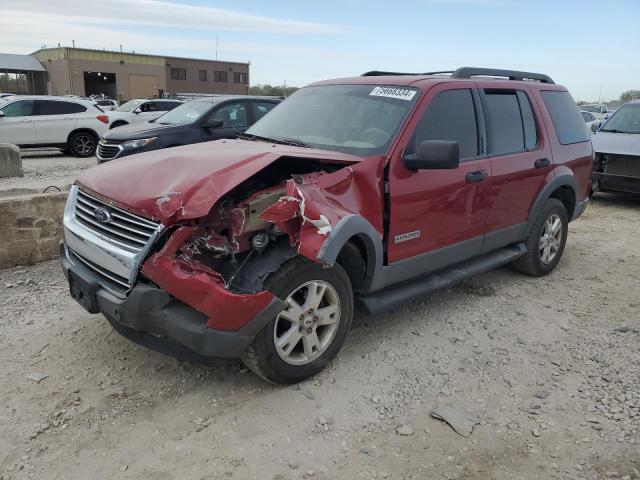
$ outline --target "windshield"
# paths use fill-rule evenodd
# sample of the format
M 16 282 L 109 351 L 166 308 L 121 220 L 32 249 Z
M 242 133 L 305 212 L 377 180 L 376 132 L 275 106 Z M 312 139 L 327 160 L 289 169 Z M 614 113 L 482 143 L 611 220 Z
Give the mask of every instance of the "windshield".
M 134 110 L 137 106 L 141 104 L 145 100 L 132 100 L 125 103 L 116 109 L 116 111 L 126 112 L 130 112 Z
M 592 113 L 601 113 L 601 106 L 595 105 L 583 105 L 579 107 L 582 111 L 586 111 Z
M 157 118 L 154 123 L 157 123 L 165 125 L 180 125 L 192 123 L 210 110 L 213 104 L 209 102 L 201 101 L 192 101 L 180 105 L 172 110 Z
M 366 85 L 327 85 L 302 88 L 275 108 L 245 133 L 253 136 L 300 144 L 311 147 L 359 155 L 379 155 L 387 153 L 391 143 L 406 116 L 418 99 L 418 90 L 414 88 Z
M 600 130 L 606 132 L 625 133 L 640 134 L 640 103 L 636 103 L 634 104 L 627 104 L 618 109 L 609 119 Z

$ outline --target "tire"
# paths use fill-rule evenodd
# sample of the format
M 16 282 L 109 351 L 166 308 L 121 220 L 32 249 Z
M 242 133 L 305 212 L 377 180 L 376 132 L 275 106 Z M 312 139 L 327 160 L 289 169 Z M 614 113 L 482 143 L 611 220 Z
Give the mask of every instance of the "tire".
M 526 241 L 527 253 L 513 262 L 514 269 L 532 276 L 543 276 L 551 272 L 556 266 L 562 256 L 566 243 L 568 228 L 568 215 L 563 203 L 556 198 L 549 198 L 538 213 Z M 552 225 L 558 225 L 561 230 L 558 233 Z
M 87 131 L 75 132 L 69 139 L 68 147 L 71 154 L 76 157 L 85 158 L 94 155 L 97 147 L 98 139 L 97 135 L 95 133 Z
M 270 382 L 284 384 L 296 383 L 306 379 L 321 371 L 330 360 L 334 358 L 342 346 L 349 330 L 353 314 L 353 294 L 350 281 L 344 270 L 337 264 L 329 269 L 301 257 L 296 257 L 285 264 L 265 282 L 266 289 L 289 304 L 287 308 L 265 326 L 256 336 L 253 343 L 243 353 L 242 360 L 246 366 L 259 376 Z M 314 288 L 315 297 L 308 298 Z M 319 304 L 314 299 L 320 298 Z M 280 346 L 276 348 L 276 340 Z M 315 303 L 319 308 L 314 309 Z
M 109 129 L 113 129 L 121 126 L 128 125 L 128 122 L 120 121 L 115 121 L 117 122 L 113 122 L 110 126 Z

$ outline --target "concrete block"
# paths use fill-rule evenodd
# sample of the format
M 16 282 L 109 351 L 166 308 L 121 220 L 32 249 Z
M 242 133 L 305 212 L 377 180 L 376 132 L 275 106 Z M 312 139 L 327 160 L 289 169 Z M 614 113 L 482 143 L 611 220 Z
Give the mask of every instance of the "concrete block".
M 20 150 L 17 146 L 6 143 L 0 143 L 0 178 L 9 177 L 22 177 L 23 175 L 22 162 Z
M 68 192 L 57 193 L 31 194 L 12 196 L 0 196 L 0 268 L 7 268 L 19 265 L 27 265 L 59 257 L 59 243 L 62 233 L 62 218 Z

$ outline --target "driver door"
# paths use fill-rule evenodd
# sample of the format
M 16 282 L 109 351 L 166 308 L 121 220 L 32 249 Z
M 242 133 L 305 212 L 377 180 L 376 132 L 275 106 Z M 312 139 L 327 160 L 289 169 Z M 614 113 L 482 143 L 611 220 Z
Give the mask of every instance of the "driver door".
M 434 86 L 427 93 L 420 108 L 410 123 L 399 146 L 393 154 L 389 177 L 390 197 L 390 212 L 387 254 L 389 265 L 397 270 L 396 281 L 433 271 L 480 254 L 485 233 L 488 202 L 487 184 L 491 171 L 491 165 L 484 153 L 482 119 L 478 95 L 473 82 L 460 82 L 453 86 L 449 83 Z M 406 168 L 403 162 L 403 154 L 414 152 L 417 145 L 426 140 L 441 140 L 458 141 L 460 148 L 460 164 L 457 169 L 441 170 L 434 169 L 413 171 Z
M 222 120 L 222 127 L 204 128 L 202 141 L 207 141 L 225 138 L 235 138 L 236 134 L 244 132 L 248 128 L 249 118 L 249 113 L 247 103 L 243 101 L 235 101 L 221 105 L 216 108 L 209 114 L 208 119 Z

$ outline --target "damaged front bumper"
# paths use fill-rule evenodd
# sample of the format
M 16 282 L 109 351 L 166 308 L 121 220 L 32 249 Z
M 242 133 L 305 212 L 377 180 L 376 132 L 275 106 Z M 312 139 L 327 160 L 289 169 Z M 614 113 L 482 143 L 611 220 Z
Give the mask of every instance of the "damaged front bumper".
M 594 168 L 592 173 L 593 191 L 603 190 L 616 191 L 636 194 L 640 194 L 640 156 L 636 155 L 623 155 L 603 153 L 597 153 Z
M 102 313 L 118 332 L 131 340 L 154 350 L 184 359 L 207 362 L 214 358 L 237 358 L 252 341 L 254 335 L 282 309 L 281 301 L 275 298 L 257 313 L 239 331 L 228 331 L 213 329 L 208 326 L 208 316 L 181 302 L 162 289 L 141 282 L 137 283 L 125 298 L 117 296 L 101 286 L 102 280 L 97 274 L 80 262 L 74 261 L 72 253 L 61 244 L 60 258 L 63 271 L 69 282 L 71 294 L 81 305 L 91 313 Z

